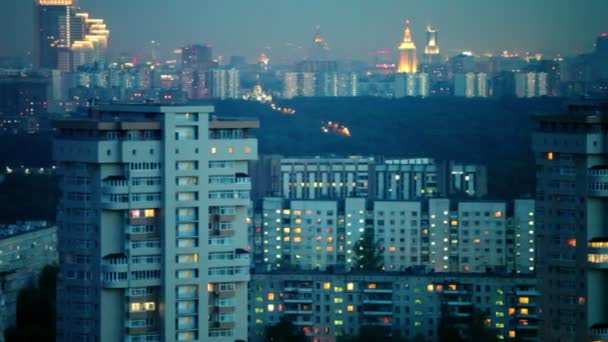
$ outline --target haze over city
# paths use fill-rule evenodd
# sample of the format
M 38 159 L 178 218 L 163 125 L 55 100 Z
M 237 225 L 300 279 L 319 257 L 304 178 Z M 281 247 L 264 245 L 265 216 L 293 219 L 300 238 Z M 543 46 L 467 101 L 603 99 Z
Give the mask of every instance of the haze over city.
M 292 62 L 305 56 L 316 25 L 320 25 L 322 33 L 330 46 L 332 58 L 369 60 L 376 49 L 394 49 L 401 39 L 405 17 L 411 19 L 414 40 L 422 44 L 427 23 L 438 29 L 443 50 L 446 55 L 453 55 L 465 50 L 481 54 L 508 51 L 569 55 L 591 51 L 595 35 L 608 30 L 605 19 L 608 8 L 608 2 L 600 0 L 587 0 L 583 4 L 571 0 L 503 1 L 465 0 L 461 1 L 396 1 L 392 0 L 372 1 L 289 1 L 273 0 L 245 1 L 151 0 L 147 1 L 97 0 L 80 0 L 80 6 L 95 16 L 104 18 L 112 33 L 110 51 L 114 54 L 144 55 L 151 40 L 159 43 L 161 56 L 167 59 L 175 58 L 171 50 L 188 44 L 205 43 L 213 45 L 217 56 L 241 55 L 252 61 L 262 52 L 268 53 L 275 62 Z M 3 0 L 3 7 L 11 10 L 0 11 L 0 55 L 23 55 L 32 50 L 32 1 L 14 0 Z
M 433 0 L 423 1 L 399 0 L 1 0 L 0 25 L 0 342 L 162 342 L 167 341 L 260 342 L 608 342 L 608 0 Z

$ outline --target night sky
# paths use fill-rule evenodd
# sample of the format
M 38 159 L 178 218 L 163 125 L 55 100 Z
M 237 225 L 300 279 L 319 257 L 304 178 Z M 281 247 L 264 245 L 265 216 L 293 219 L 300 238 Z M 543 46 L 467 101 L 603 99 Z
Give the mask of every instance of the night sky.
M 160 43 L 160 52 L 164 58 L 172 58 L 171 52 L 174 48 L 193 43 L 208 43 L 214 45 L 214 53 L 225 56 L 244 55 L 250 63 L 263 51 L 268 51 L 273 62 L 283 62 L 296 60 L 304 56 L 311 44 L 315 25 L 320 25 L 322 34 L 330 45 L 332 57 L 372 61 L 373 51 L 381 49 L 395 49 L 402 38 L 404 20 L 410 17 L 416 43 L 420 52 L 424 47 L 425 26 L 429 23 L 440 30 L 439 41 L 443 53 L 449 55 L 468 50 L 478 53 L 494 53 L 504 50 L 539 52 L 549 55 L 560 53 L 565 56 L 586 52 L 592 49 L 596 34 L 608 31 L 608 1 L 604 0 L 407 0 L 141 0 L 80 0 L 80 7 L 95 17 L 105 18 L 111 32 L 110 39 L 111 50 L 114 55 L 124 52 L 144 57 L 149 54 L 149 42 L 154 39 Z M 0 56 L 25 55 L 31 48 L 33 40 L 32 0 L 1 0 L 0 23 Z

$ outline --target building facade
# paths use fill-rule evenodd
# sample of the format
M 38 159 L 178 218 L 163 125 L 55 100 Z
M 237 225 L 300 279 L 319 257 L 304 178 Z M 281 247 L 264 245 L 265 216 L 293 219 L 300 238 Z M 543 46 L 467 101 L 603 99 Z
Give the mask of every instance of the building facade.
M 249 342 L 263 342 L 265 326 L 276 324 L 284 315 L 313 342 L 335 342 L 341 337 L 356 336 L 368 329 L 374 332 L 377 339 L 440 341 L 445 328 L 452 327 L 465 336 L 476 318 L 483 317 L 483 322 L 477 323 L 496 331 L 496 338 L 503 340 L 538 341 L 538 316 L 536 283 L 534 277 L 524 276 L 494 275 L 433 274 L 361 273 L 286 272 L 253 274 L 249 292 L 250 300 L 250 317 Z
M 15 323 L 17 315 L 17 298 L 21 289 L 36 285 L 41 271 L 45 266 L 57 263 L 57 226 L 48 226 L 46 222 L 33 221 L 35 222 L 24 222 L 13 225 L 0 226 L 0 331 L 3 331 Z M 4 332 L 0 337 L 0 341 L 4 341 Z
M 605 294 L 606 282 L 606 233 L 605 229 L 607 184 L 606 170 L 607 160 L 606 131 L 607 108 L 591 104 L 571 105 L 569 112 L 561 115 L 537 116 L 537 130 L 533 140 L 533 149 L 535 154 L 537 182 L 536 194 L 537 230 L 537 273 L 539 281 L 541 316 L 541 340 L 566 341 L 608 341 L 608 314 L 606 310 L 608 298 Z
M 256 253 L 254 261 L 258 269 L 269 270 L 293 269 L 308 270 L 351 269 L 354 264 L 354 246 L 366 231 L 373 232 L 374 240 L 383 255 L 382 265 L 384 270 L 397 272 L 418 269 L 437 272 L 459 272 L 466 273 L 507 272 L 518 274 L 531 274 L 535 273 L 534 200 L 518 200 L 511 202 L 485 201 L 453 201 L 443 198 L 434 198 L 423 201 L 372 201 L 361 198 L 347 198 L 343 200 L 289 200 L 276 197 L 263 199 L 261 206 L 255 213 L 252 239 Z
M 257 157 L 257 141 L 248 132 L 259 125 L 257 121 L 235 120 L 210 116 L 212 106 L 107 105 L 94 109 L 89 118 L 60 120 L 54 123 L 58 133 L 54 146 L 54 155 L 61 178 L 62 196 L 58 216 L 60 267 L 57 302 L 57 338 L 61 341 L 157 341 L 176 340 L 232 341 L 246 338 L 247 283 L 249 279 L 249 260 L 247 250 L 247 224 L 250 184 L 247 163 Z

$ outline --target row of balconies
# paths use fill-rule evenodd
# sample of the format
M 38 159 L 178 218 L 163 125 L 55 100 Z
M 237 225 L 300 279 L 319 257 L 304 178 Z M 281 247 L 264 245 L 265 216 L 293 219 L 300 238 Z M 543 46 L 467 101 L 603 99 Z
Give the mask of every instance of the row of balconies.
M 597 166 L 587 170 L 588 188 L 588 192 L 589 196 L 598 197 L 608 197 L 608 166 L 605 166 Z

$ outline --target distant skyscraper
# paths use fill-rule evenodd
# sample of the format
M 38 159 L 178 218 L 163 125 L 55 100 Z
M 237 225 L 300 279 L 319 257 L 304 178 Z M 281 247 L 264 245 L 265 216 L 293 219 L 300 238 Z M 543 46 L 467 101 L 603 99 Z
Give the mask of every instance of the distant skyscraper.
M 440 49 L 438 43 L 438 30 L 432 29 L 433 28 L 429 25 L 426 30 L 427 36 L 426 44 L 424 54 L 424 63 L 435 64 L 441 62 L 440 57 Z
M 204 70 L 209 69 L 216 66 L 213 60 L 212 47 L 208 45 L 190 45 L 182 48 L 182 68 L 192 68 L 198 70 Z
M 71 20 L 77 4 L 76 0 L 38 0 L 34 3 L 35 27 L 35 39 L 34 46 L 35 54 L 34 67 L 41 68 L 55 69 L 58 65 L 58 58 L 60 49 L 68 49 L 71 44 L 71 32 L 72 34 Z
M 78 36 L 73 35 L 70 47 L 72 49 L 67 61 L 60 61 L 60 69 L 67 71 L 71 71 L 83 64 L 96 63 L 105 64 L 107 57 L 107 51 L 110 31 L 108 29 L 103 19 L 90 18 L 88 13 L 76 13 L 74 18 L 71 20 L 74 32 L 78 32 Z M 78 22 L 78 26 L 73 24 Z
M 405 28 L 403 41 L 401 43 L 398 48 L 400 55 L 398 70 L 399 73 L 416 73 L 418 65 L 417 60 L 416 52 L 416 48 L 415 44 L 412 39 L 412 35 L 410 27 L 410 22 L 409 18 L 406 22 L 406 28 Z
M 316 29 L 315 34 L 313 40 L 313 46 L 312 46 L 309 59 L 314 60 L 328 60 L 329 46 L 325 39 L 321 34 L 319 25 L 317 25 L 315 29 Z

